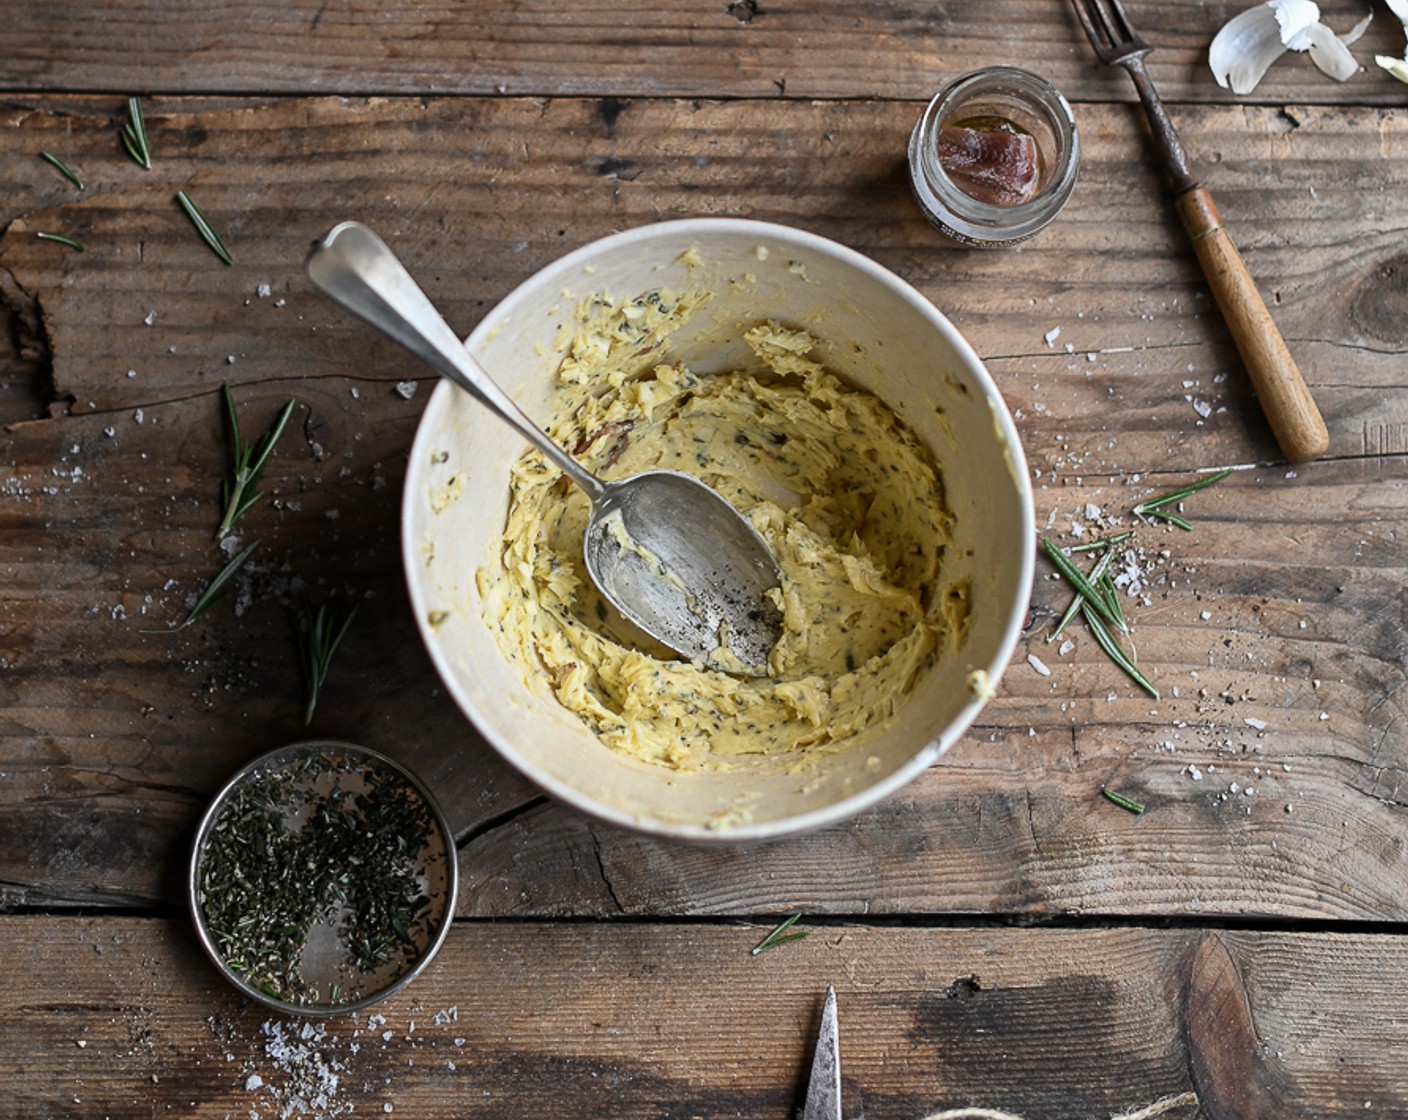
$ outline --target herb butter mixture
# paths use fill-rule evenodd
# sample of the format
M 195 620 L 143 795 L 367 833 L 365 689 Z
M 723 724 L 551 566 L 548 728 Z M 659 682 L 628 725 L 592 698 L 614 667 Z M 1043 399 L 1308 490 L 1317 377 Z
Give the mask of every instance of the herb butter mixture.
M 645 760 L 680 769 L 729 766 L 755 755 L 790 757 L 832 747 L 892 713 L 945 646 L 960 642 L 967 618 L 967 587 L 942 584 L 942 559 L 952 533 L 940 476 L 931 454 L 879 399 L 848 387 L 811 357 L 816 341 L 806 333 L 762 321 L 744 333 L 757 365 L 735 372 L 700 377 L 679 365 L 651 365 L 665 338 L 706 301 L 700 295 L 655 291 L 623 305 L 601 297 L 580 308 L 559 377 L 549 432 L 589 468 L 608 480 L 652 468 L 677 470 L 704 479 L 744 514 L 772 549 L 784 573 L 779 598 L 784 630 L 764 677 L 740 677 L 678 658 L 628 630 L 597 594 L 581 559 L 590 502 L 536 451 L 514 465 L 502 562 L 478 573 L 486 613 L 504 651 L 530 681 L 545 678 L 560 702 L 583 719 L 607 746 Z

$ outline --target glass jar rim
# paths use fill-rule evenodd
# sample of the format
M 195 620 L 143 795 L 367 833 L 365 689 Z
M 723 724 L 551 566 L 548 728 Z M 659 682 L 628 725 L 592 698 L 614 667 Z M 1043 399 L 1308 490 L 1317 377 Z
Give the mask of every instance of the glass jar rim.
M 1040 230 L 1064 206 L 1074 186 L 1079 164 L 1079 138 L 1074 113 L 1066 99 L 1049 81 L 1027 70 L 1010 66 L 992 66 L 960 75 L 945 85 L 927 105 L 912 134 L 910 149 L 911 170 L 918 186 L 920 180 L 944 208 L 953 210 L 963 228 L 957 231 L 962 237 L 1000 241 L 1018 240 Z M 948 175 L 938 157 L 934 134 L 964 105 L 984 94 L 1001 94 L 1023 103 L 1032 114 L 1041 118 L 1057 142 L 1057 158 L 1048 182 L 1029 200 L 1009 206 L 996 205 L 966 194 Z

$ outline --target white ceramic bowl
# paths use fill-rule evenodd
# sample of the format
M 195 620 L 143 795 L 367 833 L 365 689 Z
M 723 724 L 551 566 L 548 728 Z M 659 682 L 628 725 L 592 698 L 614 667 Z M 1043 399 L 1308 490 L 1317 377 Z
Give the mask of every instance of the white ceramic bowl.
M 931 449 L 940 465 L 958 539 L 945 558 L 944 579 L 968 579 L 973 623 L 961 649 L 942 658 L 888 723 L 871 728 L 806 777 L 762 767 L 755 771 L 681 773 L 624 757 L 606 747 L 554 699 L 544 682 L 529 683 L 506 661 L 483 619 L 474 575 L 501 547 L 512 464 L 527 448 L 508 426 L 447 381 L 440 382 L 429 401 L 412 448 L 403 502 L 402 541 L 411 602 L 430 655 L 450 694 L 481 734 L 514 766 L 551 795 L 597 818 L 665 838 L 737 842 L 780 837 L 840 821 L 893 793 L 935 761 L 976 719 L 984 699 L 969 686 L 969 673 L 981 669 L 995 686 L 1016 644 L 1028 605 L 1034 560 L 1032 497 L 1017 432 L 988 371 L 958 331 L 918 292 L 877 263 L 832 241 L 784 226 L 736 219 L 689 219 L 628 230 L 573 251 L 528 279 L 492 310 L 468 339 L 467 346 L 532 419 L 544 420 L 557 365 L 559 328 L 581 299 L 602 292 L 629 299 L 653 288 L 703 285 L 716 293 L 706 313 L 672 336 L 667 360 L 681 360 L 700 374 L 728 370 L 748 357 L 740 331 L 766 317 L 807 329 L 823 342 L 817 356 L 834 371 L 888 403 Z M 699 261 L 689 267 L 679 259 L 693 248 Z

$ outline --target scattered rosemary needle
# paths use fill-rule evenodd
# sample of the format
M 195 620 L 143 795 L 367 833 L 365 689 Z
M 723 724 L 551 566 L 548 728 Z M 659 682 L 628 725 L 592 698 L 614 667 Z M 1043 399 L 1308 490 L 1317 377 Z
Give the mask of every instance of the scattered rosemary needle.
M 296 403 L 293 397 L 289 399 L 268 431 L 253 446 L 242 441 L 236 408 L 228 383 L 222 383 L 222 396 L 231 437 L 231 462 L 230 477 L 222 485 L 223 515 L 215 536 L 218 540 L 229 533 L 236 520 L 262 497 L 262 493 L 256 490 L 268 458 L 288 422 Z
M 1225 469 L 1192 484 L 1144 501 L 1133 507 L 1133 513 L 1138 516 L 1166 521 L 1185 531 L 1191 531 L 1192 527 L 1189 522 L 1178 514 L 1167 511 L 1164 507 L 1182 502 L 1186 498 L 1220 481 L 1232 473 L 1230 469 Z
M 1101 550 L 1108 550 L 1119 544 L 1126 542 L 1134 536 L 1134 530 L 1127 530 L 1113 536 L 1100 538 L 1078 545 L 1072 546 L 1067 550 L 1072 553 L 1080 553 Z
M 1103 796 L 1116 805 L 1136 815 L 1142 814 L 1145 810 L 1145 806 L 1121 793 L 1102 787 L 1101 792 Z
M 305 713 L 305 724 L 311 723 L 321 688 L 334 655 L 356 613 L 357 604 L 346 607 L 335 603 L 324 603 L 315 610 L 305 606 L 299 613 L 297 619 L 297 640 L 301 665 L 305 680 L 307 695 Z
M 64 245 L 78 252 L 84 252 L 85 248 L 83 244 L 71 238 L 62 235 L 39 231 L 34 235 L 39 239 L 53 242 Z
M 261 543 L 256 539 L 235 555 L 206 587 L 181 623 L 175 626 L 160 630 L 143 632 L 150 633 L 176 633 L 185 629 L 203 617 L 227 590 L 229 584 Z
M 1055 544 L 1047 538 L 1042 543 L 1045 551 L 1062 576 L 1069 582 L 1092 609 L 1109 625 L 1117 629 L 1122 633 L 1128 633 L 1128 628 L 1123 619 L 1116 616 L 1100 589 L 1093 585 L 1087 578 Z
M 799 940 L 809 936 L 811 931 L 788 932 L 791 928 L 802 916 L 800 912 L 786 919 L 775 928 L 757 945 L 751 951 L 751 955 L 756 955 L 789 941 Z
M 1058 639 L 1079 611 L 1085 599 L 1077 592 L 1057 625 L 1047 639 L 1048 644 Z M 1102 586 L 1107 570 L 1114 558 L 1114 549 L 1109 549 L 1100 557 L 1087 579 L 1095 586 Z
M 1092 609 L 1088 600 L 1082 600 L 1081 607 L 1085 620 L 1097 643 L 1110 659 L 1116 663 L 1126 674 L 1155 699 L 1159 699 L 1161 694 L 1119 645 L 1099 615 Z
M 83 190 L 83 184 L 77 174 L 59 157 L 47 151 L 41 151 L 38 155 L 56 169 L 79 190 Z
M 177 192 L 176 200 L 194 225 L 202 238 L 217 256 L 228 266 L 232 266 L 234 262 L 231 254 L 221 239 L 189 196 L 183 190 Z
M 128 119 L 122 127 L 120 134 L 122 144 L 128 155 L 144 169 L 151 169 L 152 165 L 151 153 L 139 97 L 133 96 L 127 99 Z

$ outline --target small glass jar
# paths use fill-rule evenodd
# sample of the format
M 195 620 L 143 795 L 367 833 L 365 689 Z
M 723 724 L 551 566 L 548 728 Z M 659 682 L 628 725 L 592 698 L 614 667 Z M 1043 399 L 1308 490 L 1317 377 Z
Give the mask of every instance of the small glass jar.
M 958 242 L 979 247 L 998 247 L 1017 243 L 1045 227 L 1065 205 L 1074 186 L 1079 165 L 1079 142 L 1074 114 L 1065 98 L 1048 81 L 1019 68 L 999 66 L 975 71 L 949 82 L 930 102 L 913 131 L 909 145 L 910 180 L 916 200 L 929 221 Z

